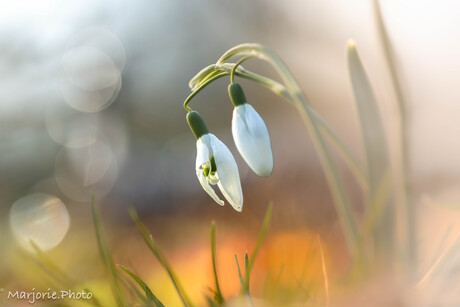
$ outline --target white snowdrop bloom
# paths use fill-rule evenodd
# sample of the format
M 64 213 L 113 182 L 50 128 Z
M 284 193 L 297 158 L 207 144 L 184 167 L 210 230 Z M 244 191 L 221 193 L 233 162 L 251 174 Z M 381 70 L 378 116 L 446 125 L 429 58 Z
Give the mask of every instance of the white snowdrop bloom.
M 224 205 L 224 203 L 215 192 L 211 185 L 217 185 L 221 192 L 234 209 L 241 212 L 243 207 L 243 197 L 239 174 L 236 162 L 229 149 L 216 137 L 208 131 L 199 113 L 195 111 L 190 111 L 187 116 L 187 120 L 197 140 L 196 174 L 204 190 L 220 205 Z
M 266 125 L 261 117 L 250 104 L 247 103 L 240 84 L 234 83 L 229 86 L 229 95 L 235 107 L 233 112 L 232 125 L 232 133 L 237 148 L 243 158 L 253 171 L 258 175 L 264 177 L 268 176 L 272 173 L 273 167 L 273 158 L 269 133 Z

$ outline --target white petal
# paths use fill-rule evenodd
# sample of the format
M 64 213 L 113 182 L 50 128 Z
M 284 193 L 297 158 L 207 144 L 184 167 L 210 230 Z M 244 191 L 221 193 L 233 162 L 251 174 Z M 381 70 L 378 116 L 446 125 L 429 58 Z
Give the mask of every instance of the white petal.
M 235 160 L 229 149 L 218 139 L 213 134 L 209 134 L 211 141 L 211 148 L 216 164 L 217 172 L 219 179 L 218 186 L 224 196 L 234 209 L 241 212 L 243 207 L 243 197 L 238 168 Z
M 224 203 L 217 195 L 210 185 L 206 178 L 202 169 L 198 169 L 197 168 L 196 173 L 201 185 L 206 192 L 220 205 L 222 206 L 225 204 Z
M 232 133 L 237 148 L 243 158 L 250 167 L 257 175 L 265 177 L 271 175 L 273 168 L 273 157 L 271 147 L 269 132 L 263 120 L 251 105 L 245 103 L 234 108 L 232 122 Z
M 196 143 L 197 148 L 196 169 L 197 170 L 204 164 L 209 163 L 210 161 L 210 157 L 211 155 L 209 151 L 209 146 L 210 141 L 209 140 L 209 136 L 206 134 L 199 138 Z

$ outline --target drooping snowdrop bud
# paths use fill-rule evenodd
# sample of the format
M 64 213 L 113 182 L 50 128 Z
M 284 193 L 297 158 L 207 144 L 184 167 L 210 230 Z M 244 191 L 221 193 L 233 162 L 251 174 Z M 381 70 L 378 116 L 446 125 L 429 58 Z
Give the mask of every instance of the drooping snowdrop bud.
M 231 204 L 234 209 L 241 212 L 243 207 L 243 197 L 239 174 L 236 162 L 230 151 L 219 139 L 209 132 L 202 118 L 198 112 L 194 111 L 190 111 L 186 117 L 188 123 L 197 140 L 196 174 L 204 190 L 220 205 L 224 205 L 224 203 L 214 191 L 211 185 L 217 185 L 227 201 Z
M 272 173 L 273 167 L 273 157 L 271 147 L 269 132 L 263 120 L 251 105 L 247 103 L 244 93 L 240 85 L 236 83 L 231 83 L 228 88 L 229 95 L 232 102 L 235 107 L 233 112 L 232 125 L 232 133 L 237 148 L 243 158 L 253 171 L 258 175 L 264 177 L 268 176 Z

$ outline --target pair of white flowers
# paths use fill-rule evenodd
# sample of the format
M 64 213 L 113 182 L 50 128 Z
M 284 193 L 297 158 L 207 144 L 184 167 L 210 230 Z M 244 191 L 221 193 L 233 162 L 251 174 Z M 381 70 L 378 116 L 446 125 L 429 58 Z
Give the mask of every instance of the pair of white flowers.
M 220 205 L 224 205 L 224 201 L 219 198 L 211 185 L 217 185 L 225 198 L 235 210 L 241 212 L 243 207 L 243 198 L 241 184 L 237 164 L 229 149 L 217 137 L 210 133 L 198 112 L 190 111 L 187 115 L 187 120 L 197 140 L 196 174 L 204 190 Z M 271 175 L 273 168 L 273 159 L 268 129 L 263 120 L 253 107 L 247 103 L 244 93 L 240 85 L 236 83 L 231 83 L 228 89 L 231 101 L 235 105 L 232 121 L 232 133 L 237 148 L 244 160 L 257 175 L 265 177 Z

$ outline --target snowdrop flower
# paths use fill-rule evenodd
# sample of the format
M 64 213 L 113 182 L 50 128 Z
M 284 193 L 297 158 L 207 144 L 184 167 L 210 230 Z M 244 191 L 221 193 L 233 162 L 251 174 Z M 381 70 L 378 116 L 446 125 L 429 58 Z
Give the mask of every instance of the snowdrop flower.
M 258 175 L 264 177 L 268 176 L 272 173 L 273 167 L 273 157 L 271 147 L 269 132 L 263 120 L 251 105 L 247 103 L 244 93 L 240 85 L 236 83 L 229 84 L 228 90 L 231 100 L 235 107 L 233 112 L 232 125 L 232 133 L 237 148 L 243 158 L 253 171 Z
M 211 185 L 217 185 L 221 192 L 234 209 L 241 212 L 243 205 L 243 197 L 239 174 L 236 162 L 230 151 L 219 139 L 209 132 L 203 120 L 198 112 L 194 111 L 190 111 L 186 117 L 190 127 L 197 140 L 196 174 L 204 190 L 220 205 L 224 205 L 224 203 L 215 192 Z

